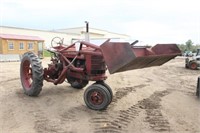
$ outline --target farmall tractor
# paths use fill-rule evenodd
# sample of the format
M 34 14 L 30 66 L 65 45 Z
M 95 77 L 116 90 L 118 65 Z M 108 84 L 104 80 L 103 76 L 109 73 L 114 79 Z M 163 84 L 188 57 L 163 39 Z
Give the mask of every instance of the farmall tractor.
M 63 45 L 63 40 L 57 37 L 52 40 L 52 50 L 49 50 L 53 55 L 50 63 L 47 68 L 43 68 L 39 59 L 34 53 L 28 52 L 24 54 L 21 61 L 20 74 L 22 86 L 25 93 L 30 96 L 38 96 L 42 89 L 44 79 L 48 82 L 51 82 L 55 85 L 63 83 L 67 80 L 68 82 L 73 88 L 80 89 L 84 88 L 87 85 L 89 81 L 95 81 L 94 83 L 86 88 L 84 94 L 84 99 L 85 103 L 90 109 L 97 110 L 101 110 L 106 109 L 111 102 L 113 97 L 112 89 L 104 82 L 107 78 L 106 73 L 107 68 L 111 74 L 112 74 L 129 70 L 161 65 L 179 55 L 181 52 L 178 47 L 174 44 L 158 44 L 153 47 L 133 46 L 136 42 L 131 44 L 126 42 L 110 42 L 109 39 L 99 46 L 88 42 L 82 41 L 78 41 L 74 43 L 69 46 Z

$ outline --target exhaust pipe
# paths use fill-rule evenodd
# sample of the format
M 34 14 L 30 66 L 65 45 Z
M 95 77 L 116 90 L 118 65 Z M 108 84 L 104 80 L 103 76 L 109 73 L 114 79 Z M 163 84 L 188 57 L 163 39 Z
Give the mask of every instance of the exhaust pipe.
M 86 25 L 86 27 L 85 40 L 86 42 L 90 42 L 89 35 L 89 22 L 87 21 L 85 21 Z

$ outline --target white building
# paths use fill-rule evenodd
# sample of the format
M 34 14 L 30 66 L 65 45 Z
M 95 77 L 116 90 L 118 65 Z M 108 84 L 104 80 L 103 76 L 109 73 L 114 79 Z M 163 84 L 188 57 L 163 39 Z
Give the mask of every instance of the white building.
M 51 45 L 51 40 L 55 37 L 65 38 L 64 39 L 64 44 L 70 44 L 75 40 L 84 40 L 85 38 L 86 29 L 85 27 L 81 27 L 64 29 L 60 29 L 51 31 L 43 30 L 31 29 L 14 27 L 2 26 L 0 26 L 0 33 L 5 34 L 25 35 L 33 36 L 37 36 L 45 40 L 44 43 L 46 47 L 50 47 Z M 122 34 L 115 33 L 104 30 L 97 29 L 93 28 L 90 28 L 89 31 L 89 35 L 91 40 L 95 40 L 95 39 L 99 40 L 102 39 L 106 39 L 110 38 L 127 40 L 130 39 L 130 36 Z

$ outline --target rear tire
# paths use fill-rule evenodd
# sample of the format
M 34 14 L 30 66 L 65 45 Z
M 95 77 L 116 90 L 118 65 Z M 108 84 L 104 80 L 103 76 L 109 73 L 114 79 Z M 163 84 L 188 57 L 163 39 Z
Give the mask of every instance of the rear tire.
M 22 57 L 20 68 L 20 77 L 22 86 L 25 94 L 31 96 L 38 96 L 40 93 L 42 89 L 43 83 L 43 69 L 40 61 L 39 60 L 39 59 L 35 54 L 31 52 L 26 52 Z
M 189 58 L 186 58 L 185 61 L 185 68 L 189 68 Z
M 110 103 L 111 99 L 111 95 L 107 88 L 104 86 L 100 84 L 94 84 L 90 86 L 85 90 L 84 96 L 84 100 L 86 104 L 90 109 L 97 110 L 103 110 L 107 108 L 107 107 Z

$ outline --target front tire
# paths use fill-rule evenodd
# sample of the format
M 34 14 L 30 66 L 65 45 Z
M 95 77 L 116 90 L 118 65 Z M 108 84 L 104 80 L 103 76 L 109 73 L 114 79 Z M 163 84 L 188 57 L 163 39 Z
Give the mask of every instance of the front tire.
M 197 69 L 198 66 L 196 62 L 191 62 L 190 65 L 190 69 L 194 70 L 198 70 Z
M 103 81 L 98 81 L 95 83 L 93 84 L 101 84 L 102 85 L 109 91 L 111 99 L 109 103 L 111 103 L 113 98 L 113 93 L 111 87 Z
M 107 107 L 110 103 L 111 99 L 111 95 L 107 88 L 104 86 L 100 84 L 94 84 L 90 86 L 85 90 L 84 96 L 84 100 L 86 104 L 90 109 L 97 110 L 103 110 L 107 108 Z
M 26 52 L 22 57 L 20 68 L 20 77 L 22 86 L 25 94 L 31 96 L 38 96 L 40 93 L 42 89 L 43 83 L 43 69 L 40 61 L 39 60 L 39 59 L 35 54 L 31 52 Z

